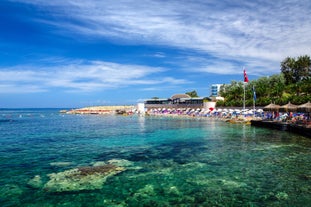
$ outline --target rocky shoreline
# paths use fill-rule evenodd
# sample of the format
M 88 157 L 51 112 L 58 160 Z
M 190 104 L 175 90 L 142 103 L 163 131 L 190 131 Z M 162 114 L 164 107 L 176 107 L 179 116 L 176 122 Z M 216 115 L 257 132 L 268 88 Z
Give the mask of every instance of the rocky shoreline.
M 60 113 L 73 114 L 113 114 L 120 113 L 118 114 L 124 113 L 128 113 L 133 111 L 134 109 L 135 111 L 135 106 L 131 105 L 116 106 L 116 105 L 114 106 L 96 106 L 80 108 L 76 109 L 66 110 L 61 110 Z

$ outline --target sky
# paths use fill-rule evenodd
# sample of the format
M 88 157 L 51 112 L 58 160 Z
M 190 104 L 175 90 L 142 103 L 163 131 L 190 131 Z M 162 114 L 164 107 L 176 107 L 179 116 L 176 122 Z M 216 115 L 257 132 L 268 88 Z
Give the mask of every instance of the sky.
M 42 107 L 73 108 L 98 105 L 119 105 L 136 104 L 152 97 L 168 98 L 175 94 L 196 90 L 199 96 L 211 96 L 211 84 L 225 84 L 234 81 L 243 81 L 243 69 L 244 67 L 250 81 L 280 73 L 280 62 L 287 57 L 296 57 L 311 54 L 311 0 L 305 0 L 143 0 L 0 0 L 0 108 Z

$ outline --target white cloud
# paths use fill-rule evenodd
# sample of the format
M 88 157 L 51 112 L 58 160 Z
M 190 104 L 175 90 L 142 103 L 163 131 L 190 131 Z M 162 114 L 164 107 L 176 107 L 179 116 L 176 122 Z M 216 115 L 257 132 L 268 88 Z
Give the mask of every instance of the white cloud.
M 29 85 L 17 85 L 13 83 L 11 84 L 0 84 L 0 95 L 2 93 L 8 94 L 21 93 L 34 93 L 44 92 L 48 91 L 41 87 L 43 86 Z
M 165 53 L 161 52 L 157 52 L 151 56 L 154 56 L 152 57 L 161 58 L 165 58 L 166 57 Z
M 68 65 L 62 62 L 62 64 L 43 68 L 36 66 L 17 66 L 9 68 L 2 68 L 0 71 L 0 81 L 3 85 L 0 85 L 0 93 L 18 93 L 41 92 L 60 88 L 69 91 L 85 92 L 90 91 L 97 91 L 130 86 L 149 85 L 163 84 L 174 85 L 186 83 L 187 81 L 183 79 L 177 79 L 170 77 L 163 78 L 158 75 L 165 71 L 163 68 L 133 65 L 123 65 L 109 62 L 95 61 L 84 63 L 77 61 L 69 61 Z
M 38 20 L 46 24 L 50 24 L 59 28 L 57 32 L 79 38 L 76 34 L 81 34 L 86 36 L 110 38 L 126 41 L 138 44 L 164 45 L 198 51 L 203 54 L 210 54 L 216 58 L 214 64 L 205 67 L 207 72 L 212 72 L 223 74 L 230 72 L 236 73 L 234 69 L 234 64 L 229 65 L 230 61 L 241 62 L 254 73 L 259 70 L 263 72 L 271 73 L 271 71 L 279 72 L 279 64 L 286 56 L 297 56 L 311 53 L 311 37 L 309 33 L 311 29 L 311 18 L 310 14 L 311 4 L 310 0 L 242 1 L 238 0 L 228 1 L 189 1 L 129 0 L 116 1 L 112 0 L 101 1 L 59 0 L 50 1 L 40 0 L 19 0 L 23 2 L 33 4 L 50 12 L 52 17 Z M 225 68 L 221 67 L 223 59 L 228 60 Z M 118 81 L 119 77 L 112 77 L 112 80 Z M 217 66 L 216 70 L 211 68 L 212 65 Z

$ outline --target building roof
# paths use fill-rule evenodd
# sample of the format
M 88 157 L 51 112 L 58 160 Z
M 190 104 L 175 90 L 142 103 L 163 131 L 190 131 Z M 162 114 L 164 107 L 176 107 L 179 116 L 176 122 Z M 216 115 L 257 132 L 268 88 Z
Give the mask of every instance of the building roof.
M 188 98 L 180 98 L 180 100 L 197 100 L 210 99 L 209 97 L 192 97 Z
M 152 99 L 147 99 L 144 101 L 165 101 L 169 99 L 164 98 L 150 98 Z
M 176 94 L 171 97 L 172 100 L 176 99 L 187 98 L 192 98 L 187 94 Z

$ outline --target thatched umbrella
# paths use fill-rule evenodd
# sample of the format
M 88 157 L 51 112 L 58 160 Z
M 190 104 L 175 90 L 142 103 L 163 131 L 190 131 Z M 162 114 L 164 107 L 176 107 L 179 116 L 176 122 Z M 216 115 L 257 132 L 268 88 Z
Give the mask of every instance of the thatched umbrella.
M 275 105 L 277 104 L 270 103 L 270 104 L 264 107 L 263 110 L 266 111 L 278 111 L 280 107 L 280 105 Z
M 290 103 L 281 106 L 280 109 L 281 112 L 296 112 L 297 111 L 297 107 L 299 106 L 292 104 L 289 102 Z
M 311 104 L 309 100 L 307 103 L 300 105 L 297 107 L 298 112 L 311 112 Z
M 306 103 L 298 106 L 297 110 L 299 111 L 297 112 L 307 112 L 308 116 L 308 120 L 310 120 L 311 105 L 310 101 L 309 101 Z

